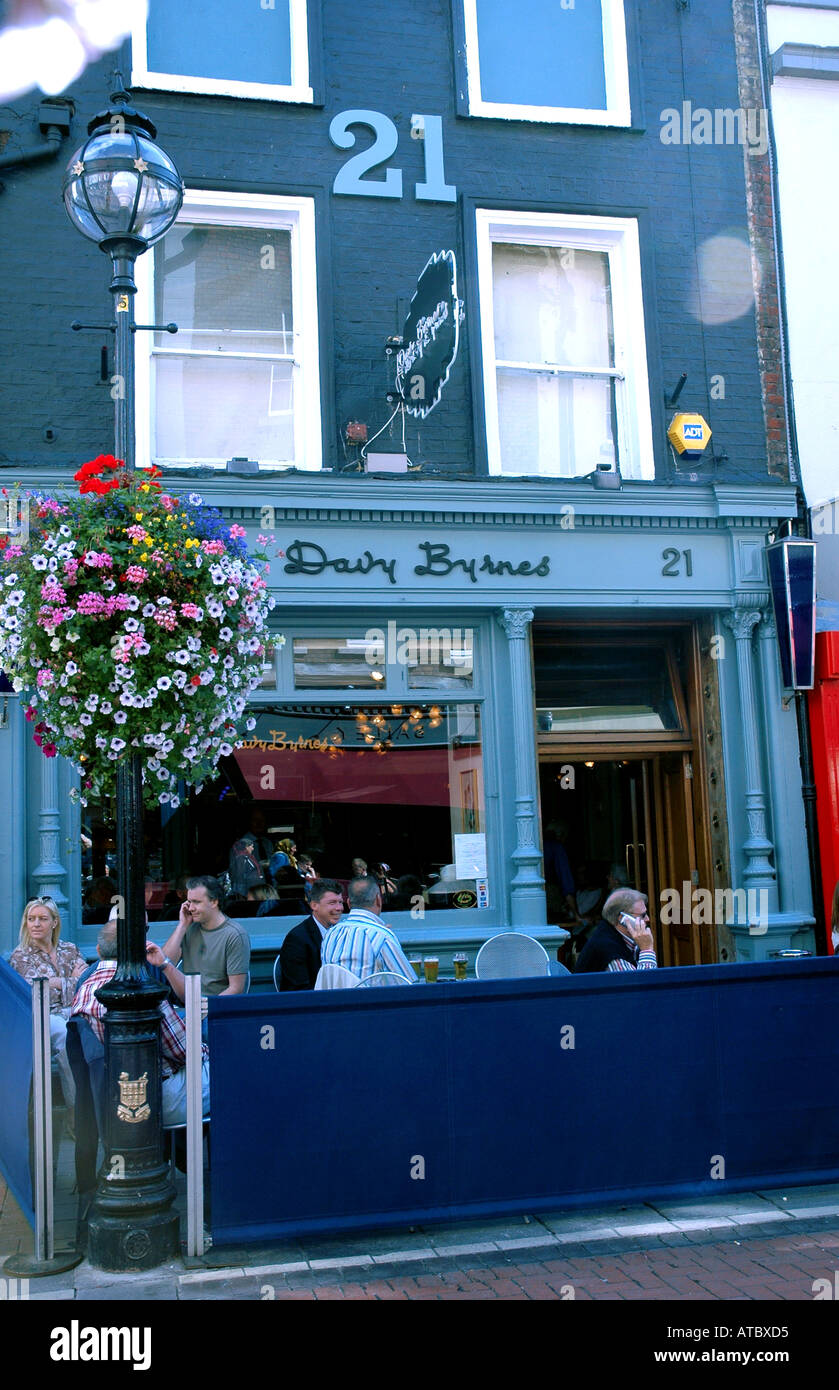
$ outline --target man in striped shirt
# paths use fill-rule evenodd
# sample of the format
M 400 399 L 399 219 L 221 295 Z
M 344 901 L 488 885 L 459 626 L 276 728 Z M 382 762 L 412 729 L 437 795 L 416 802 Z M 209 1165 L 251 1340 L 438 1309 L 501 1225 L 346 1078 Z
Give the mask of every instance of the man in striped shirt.
M 164 1000 L 160 1005 L 161 1025 L 160 1034 L 162 1090 L 162 1123 L 167 1126 L 186 1123 L 186 1027 L 184 1021 L 168 1001 Z M 72 1016 L 80 1015 L 86 1019 L 99 1042 L 104 1042 L 104 1019 L 107 1009 L 95 996 L 95 991 L 111 980 L 117 968 L 117 921 L 112 919 L 99 932 L 97 949 L 100 959 L 93 972 L 81 983 L 76 992 L 72 1009 Z M 209 1115 L 209 1051 L 207 1045 L 202 1044 L 202 1085 L 203 1115 Z M 164 958 L 159 948 L 148 942 L 148 954 L 152 964 L 161 964 Z
M 403 975 L 407 983 L 416 983 L 416 976 L 401 947 L 394 931 L 381 920 L 382 898 L 378 883 L 372 876 L 351 880 L 348 889 L 350 910 L 325 936 L 322 948 L 322 965 L 337 964 L 349 970 L 362 979 L 382 971 L 390 971 Z
M 576 974 L 605 970 L 614 973 L 658 968 L 654 940 L 649 924 L 646 895 L 632 888 L 619 888 L 607 898 L 603 908 L 603 918 L 590 937 L 577 961 Z

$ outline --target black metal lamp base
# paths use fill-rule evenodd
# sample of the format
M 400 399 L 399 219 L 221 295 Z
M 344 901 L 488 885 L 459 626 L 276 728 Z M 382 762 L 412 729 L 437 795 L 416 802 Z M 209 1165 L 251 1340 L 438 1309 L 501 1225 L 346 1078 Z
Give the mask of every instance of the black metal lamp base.
M 180 1254 L 178 1215 L 171 1212 L 164 1211 L 159 1213 L 142 1214 L 138 1218 L 127 1220 L 123 1217 L 92 1215 L 88 1235 L 88 1259 L 94 1267 L 106 1271 L 125 1272 L 135 1270 L 148 1270 L 177 1258 Z

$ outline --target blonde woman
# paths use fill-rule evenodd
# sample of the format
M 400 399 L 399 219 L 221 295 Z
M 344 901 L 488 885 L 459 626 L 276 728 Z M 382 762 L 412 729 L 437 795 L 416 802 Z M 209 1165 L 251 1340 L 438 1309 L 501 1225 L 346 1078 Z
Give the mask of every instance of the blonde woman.
M 10 965 L 24 978 L 30 981 L 42 977 L 49 979 L 50 999 L 50 1027 L 52 1047 L 59 1065 L 65 1099 L 68 1107 L 73 1107 L 75 1099 L 75 1088 L 66 1052 L 66 1019 L 69 1015 L 77 979 L 87 966 L 75 944 L 60 940 L 61 918 L 54 901 L 47 896 L 30 900 L 25 906 L 21 921 L 18 946 L 10 958 Z

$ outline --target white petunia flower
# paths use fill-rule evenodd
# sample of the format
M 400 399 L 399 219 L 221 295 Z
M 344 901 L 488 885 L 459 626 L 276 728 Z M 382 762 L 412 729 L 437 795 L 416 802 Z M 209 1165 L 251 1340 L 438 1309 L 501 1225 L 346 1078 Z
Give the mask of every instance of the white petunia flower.
M 127 715 L 124 710 L 118 710 L 113 714 L 114 722 L 121 725 L 127 721 Z

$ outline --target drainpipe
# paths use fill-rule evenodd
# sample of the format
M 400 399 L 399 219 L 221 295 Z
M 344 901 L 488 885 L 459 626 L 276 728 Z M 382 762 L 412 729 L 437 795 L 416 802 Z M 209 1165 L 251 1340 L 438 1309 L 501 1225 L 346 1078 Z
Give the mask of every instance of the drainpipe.
M 14 153 L 0 155 L 0 168 L 8 168 L 27 165 L 48 158 L 54 158 L 59 153 L 63 138 L 69 133 L 73 110 L 72 103 L 60 102 L 43 102 L 38 109 L 38 123 L 44 139 L 42 143 Z

